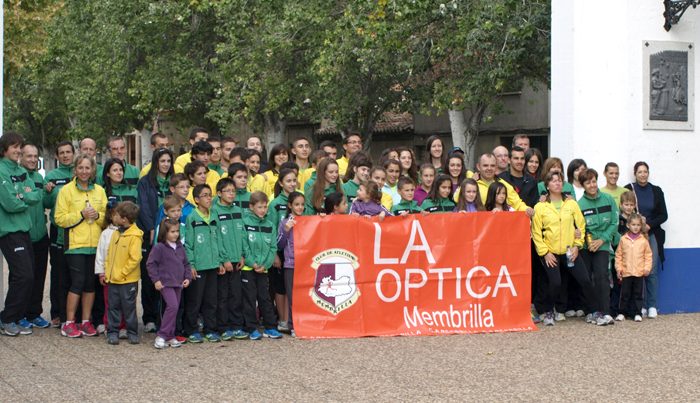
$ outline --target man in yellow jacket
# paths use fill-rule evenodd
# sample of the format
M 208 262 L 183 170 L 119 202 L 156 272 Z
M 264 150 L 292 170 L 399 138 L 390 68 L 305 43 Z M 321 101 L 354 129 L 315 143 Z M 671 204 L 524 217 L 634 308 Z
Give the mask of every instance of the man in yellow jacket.
M 138 282 L 141 277 L 140 268 L 142 240 L 143 233 L 134 223 L 138 216 L 139 207 L 129 201 L 120 203 L 117 207 L 115 222 L 120 228 L 113 233 L 105 262 L 105 275 L 100 282 L 107 282 L 108 306 L 107 343 L 112 344 L 119 344 L 118 329 L 123 314 L 127 328 L 129 344 L 138 344 L 138 320 L 136 312 L 136 297 L 138 289 Z
M 351 134 L 343 139 L 343 148 L 345 151 L 345 155 L 337 160 L 339 171 L 340 176 L 343 177 L 347 171 L 349 160 L 355 153 L 362 150 L 362 140 L 359 134 Z
M 209 135 L 207 130 L 200 127 L 198 127 L 193 129 L 190 133 L 189 140 L 192 148 L 196 142 L 205 141 L 208 139 Z M 179 156 L 176 160 L 173 166 L 175 173 L 183 173 L 186 165 L 192 161 L 192 153 L 186 153 Z
M 506 186 L 507 194 L 507 204 L 517 211 L 525 211 L 529 218 L 534 215 L 534 209 L 527 206 L 521 199 L 513 187 L 507 182 L 496 175 L 496 157 L 490 153 L 486 153 L 481 155 L 477 164 L 477 168 L 480 176 L 477 182 L 479 187 L 479 193 L 484 204 L 486 200 L 489 186 L 494 182 L 498 181 Z M 455 192 L 454 199 L 456 203 L 459 199 L 459 189 Z M 472 178 L 475 174 L 468 170 L 467 177 Z

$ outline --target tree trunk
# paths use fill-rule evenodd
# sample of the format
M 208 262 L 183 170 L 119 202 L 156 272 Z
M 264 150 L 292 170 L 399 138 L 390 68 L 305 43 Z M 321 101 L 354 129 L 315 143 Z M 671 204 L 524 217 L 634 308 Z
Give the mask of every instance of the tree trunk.
M 464 115 L 464 111 L 452 109 L 448 111 L 453 142 L 454 146 L 462 148 L 465 153 L 465 168 L 473 170 L 476 164 L 475 146 L 479 133 L 479 127 L 486 109 L 486 105 L 481 104 L 477 104 L 468 123 Z
M 148 128 L 143 128 L 140 132 L 140 154 L 141 156 L 140 161 L 141 165 L 139 168 L 145 166 L 151 162 L 153 154 L 153 152 L 150 147 L 152 132 Z
M 268 153 L 275 145 L 284 143 L 284 141 L 287 123 L 287 119 L 280 118 L 279 114 L 276 110 L 272 112 L 268 112 L 263 115 L 263 129 Z

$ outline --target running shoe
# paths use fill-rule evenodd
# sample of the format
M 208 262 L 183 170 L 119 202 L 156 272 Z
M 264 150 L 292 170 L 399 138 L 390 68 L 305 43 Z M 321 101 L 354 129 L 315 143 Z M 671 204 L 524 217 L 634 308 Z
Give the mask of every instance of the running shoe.
M 614 325 L 615 323 L 611 315 L 604 315 L 604 319 L 605 319 L 608 325 Z
M 221 335 L 221 340 L 225 341 L 229 341 L 233 339 L 234 338 L 234 334 L 233 331 L 229 330 L 224 332 Z
M 590 313 L 587 315 L 585 320 L 587 324 L 588 323 L 596 324 L 596 320 L 597 318 L 596 313 Z
M 607 320 L 606 320 L 604 315 L 600 312 L 598 312 L 595 317 L 595 324 L 598 326 L 607 326 L 608 324 Z
M 181 343 L 184 343 L 188 341 L 188 339 L 187 337 L 179 336 L 175 336 L 175 340 Z
M 292 328 L 291 333 L 291 337 L 293 338 L 297 338 L 297 336 L 294 330 Z
M 289 329 L 287 321 L 278 321 L 277 329 L 280 333 L 281 332 L 289 331 Z
M 105 325 L 103 324 L 101 324 L 97 326 L 96 331 L 99 333 L 97 334 L 101 334 L 105 333 Z
M 203 341 L 203 340 L 199 333 L 197 333 L 190 335 L 187 339 L 189 343 L 202 343 Z
M 31 321 L 31 323 L 34 327 L 41 328 L 47 328 L 52 325 L 52 323 L 46 320 L 41 317 L 37 317 Z
M 128 335 L 128 340 L 129 344 L 140 344 L 140 340 L 138 336 L 136 335 Z
M 644 317 L 647 317 L 647 309 L 643 308 L 642 308 L 641 313 L 643 314 L 640 316 Z
M 89 322 L 82 323 L 80 326 L 80 332 L 84 335 L 88 337 L 93 337 L 98 335 L 97 331 L 93 326 L 91 321 L 87 321 Z
M 155 348 L 159 349 L 163 349 L 166 345 L 166 340 L 160 337 L 156 337 L 155 343 L 154 344 Z
M 274 339 L 277 339 L 282 338 L 282 334 L 281 333 L 274 329 L 266 329 L 263 333 L 263 337 Z
M 148 322 L 144 327 L 144 332 L 149 333 L 155 333 L 157 329 L 156 328 L 156 324 L 152 322 Z
M 554 324 L 553 313 L 550 311 L 544 314 L 545 316 L 543 320 L 543 324 L 546 326 L 553 326 Z
M 17 326 L 19 330 L 21 335 L 30 335 L 34 332 L 33 331 L 31 327 L 26 327 L 20 324 L 17 324 Z
M 175 339 L 172 339 L 166 342 L 166 344 L 170 347 L 176 348 L 181 346 L 182 344 L 183 343 Z
M 584 316 L 584 311 L 582 310 L 577 310 L 575 313 L 576 317 L 580 317 Z
M 534 324 L 538 324 L 540 321 L 541 320 L 537 317 L 531 312 L 531 316 Z
M 65 337 L 74 338 L 78 338 L 82 336 L 82 334 L 78 329 L 75 324 L 75 322 L 68 322 L 64 323 L 61 329 L 61 335 Z
M 18 325 L 23 327 L 26 328 L 30 328 L 34 325 L 25 318 L 21 318 L 17 323 Z
M 657 310 L 655 307 L 650 307 L 648 311 L 648 318 L 653 319 L 657 318 L 658 315 Z
M 256 330 L 253 331 L 253 332 L 249 334 L 250 341 L 251 340 L 257 340 L 261 339 L 262 335 Z
M 566 321 L 566 319 L 565 315 L 560 313 L 556 313 L 555 317 L 554 318 L 555 321 Z
M 116 335 L 112 334 L 111 335 L 107 335 L 107 343 L 110 345 L 118 345 L 120 344 L 119 339 Z
M 564 313 L 564 316 L 568 318 L 576 316 L 576 311 L 574 310 L 569 310 Z
M 61 328 L 62 324 L 60 318 L 58 317 L 54 318 L 53 318 L 51 322 L 51 327 L 54 328 Z
M 220 342 L 221 340 L 221 338 L 215 333 L 209 333 L 204 336 L 204 339 L 209 342 Z
M 635 322 L 642 322 L 642 316 L 638 315 L 636 315 L 634 319 Z
M 118 338 L 121 339 L 128 339 L 128 333 L 126 329 L 120 329 L 118 333 Z
M 20 334 L 20 330 L 16 324 L 17 323 L 11 322 L 13 323 L 1 323 L 0 321 L 0 332 L 12 337 L 17 336 Z
M 623 314 L 619 314 L 615 319 L 617 321 L 623 321 L 625 320 L 625 316 Z
M 233 334 L 236 339 L 245 339 L 249 338 L 250 334 L 246 332 L 241 329 L 238 329 L 233 331 Z

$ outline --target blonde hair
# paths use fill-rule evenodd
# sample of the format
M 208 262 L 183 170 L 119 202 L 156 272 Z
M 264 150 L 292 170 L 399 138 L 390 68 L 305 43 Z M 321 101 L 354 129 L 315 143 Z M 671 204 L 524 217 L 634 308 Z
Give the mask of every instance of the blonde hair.
M 94 158 L 87 154 L 80 154 L 75 158 L 73 167 L 73 171 L 74 175 L 77 175 L 77 166 L 85 159 L 89 160 L 91 165 L 91 172 L 90 177 L 93 181 L 94 182 L 95 181 L 96 171 L 96 163 L 94 159 Z
M 632 220 L 639 220 L 641 225 L 641 232 L 646 239 L 649 239 L 648 231 L 647 231 L 645 223 L 643 218 L 640 214 L 636 213 L 631 213 L 627 220 L 628 227 L 629 226 Z
M 626 202 L 630 202 L 636 206 L 636 197 L 633 191 L 628 190 L 621 194 L 620 199 L 620 205 L 621 205 Z

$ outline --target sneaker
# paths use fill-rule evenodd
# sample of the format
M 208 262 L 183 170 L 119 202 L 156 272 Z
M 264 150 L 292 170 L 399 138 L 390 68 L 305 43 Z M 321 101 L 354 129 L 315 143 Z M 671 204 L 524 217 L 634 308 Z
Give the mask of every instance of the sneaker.
M 604 319 L 605 319 L 607 324 L 610 325 L 614 325 L 615 323 L 611 315 L 604 315 Z
M 229 330 L 224 332 L 221 335 L 221 340 L 225 341 L 229 341 L 233 339 L 234 338 L 234 334 L 233 331 Z
M 552 326 L 554 325 L 553 312 L 552 313 L 551 311 L 544 314 L 545 316 L 543 320 L 543 324 L 546 326 Z
M 564 316 L 568 318 L 576 316 L 576 311 L 574 310 L 569 310 L 564 313 Z
M 582 310 L 577 310 L 575 313 L 576 317 L 583 317 L 584 315 L 584 311 Z
M 190 335 L 187 339 L 189 343 L 202 343 L 203 341 L 203 340 L 199 333 L 197 333 Z
M 233 334 L 236 339 L 245 339 L 249 338 L 250 334 L 246 332 L 241 329 L 238 329 L 233 331 Z
M 655 307 L 650 307 L 648 311 L 648 318 L 653 319 L 657 318 L 658 315 L 657 310 Z
M 181 346 L 182 344 L 183 343 L 175 339 L 172 339 L 166 342 L 166 344 L 170 347 L 176 348 Z
M 538 324 L 540 321 L 540 319 L 533 314 L 531 310 L 531 316 L 534 324 Z
M 156 327 L 155 323 L 151 322 L 148 322 L 144 327 L 144 332 L 147 333 L 155 333 L 156 331 Z
M 154 343 L 155 348 L 160 349 L 161 349 L 165 348 L 166 344 L 166 340 L 160 337 L 156 337 L 155 344 Z
M 120 343 L 119 338 L 114 335 L 108 335 L 107 338 L 107 343 L 110 345 L 119 345 Z
M 140 344 L 140 340 L 138 336 L 136 335 L 128 335 L 128 340 L 129 344 Z
M 128 339 L 128 333 L 126 329 L 120 329 L 118 333 L 118 338 L 121 339 Z
M 588 313 L 590 314 L 586 315 L 586 320 L 585 318 L 586 323 L 590 323 L 595 324 L 596 322 L 596 314 L 594 313 Z
M 30 335 L 34 332 L 33 331 L 31 327 L 25 327 L 22 325 L 18 323 L 17 326 L 19 330 L 21 335 Z
M 17 323 L 1 323 L 0 321 L 0 332 L 12 337 L 16 336 L 20 334 L 20 331 L 16 324 Z
M 565 315 L 560 313 L 556 313 L 555 317 L 554 318 L 555 321 L 565 321 L 566 319 Z
M 278 321 L 277 330 L 280 332 L 284 332 L 289 331 L 288 325 L 287 321 Z
M 82 323 L 79 328 L 81 333 L 84 335 L 88 337 L 93 337 L 98 335 L 97 331 L 93 326 L 91 321 L 87 321 L 89 322 Z
M 54 328 L 61 328 L 62 324 L 60 318 L 58 317 L 54 318 L 53 318 L 51 322 L 51 327 Z
M 250 341 L 251 340 L 257 340 L 261 339 L 262 335 L 256 330 L 253 331 L 253 332 L 249 334 Z
M 221 338 L 215 333 L 209 333 L 204 336 L 204 340 L 205 340 L 209 342 L 220 342 L 221 340 Z
M 31 323 L 34 327 L 41 328 L 47 328 L 52 325 L 52 323 L 46 320 L 41 317 L 37 317 L 31 321 Z
M 636 315 L 634 319 L 635 322 L 642 322 L 642 316 L 638 315 Z
M 282 334 L 281 333 L 274 329 L 266 329 L 263 333 L 263 337 L 274 339 L 277 339 L 282 338 Z
M 606 320 L 604 315 L 600 312 L 598 312 L 596 316 L 595 324 L 598 326 L 607 326 L 608 324 L 607 320 Z
M 647 317 L 647 309 L 643 308 L 642 308 L 641 313 L 643 314 L 640 316 L 644 317 Z
M 101 334 L 105 333 L 105 325 L 103 324 L 101 324 L 97 326 L 96 331 L 99 333 L 97 334 Z
M 619 314 L 615 319 L 617 321 L 623 321 L 625 320 L 625 316 L 623 314 Z
M 181 344 L 187 342 L 188 340 L 188 338 L 181 336 L 175 336 L 175 340 L 181 343 Z
M 75 322 L 65 322 L 61 328 L 61 335 L 65 337 L 74 338 L 78 338 L 82 336 L 82 334 L 78 329 L 75 324 Z
M 294 330 L 292 328 L 291 333 L 291 337 L 293 338 L 297 338 L 297 336 Z
M 546 315 L 546 314 L 543 313 L 539 315 L 540 322 L 541 321 L 543 321 L 545 319 Z
M 30 328 L 34 325 L 25 318 L 18 320 L 17 325 L 18 325 L 25 328 Z

